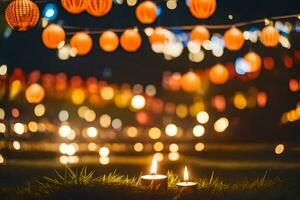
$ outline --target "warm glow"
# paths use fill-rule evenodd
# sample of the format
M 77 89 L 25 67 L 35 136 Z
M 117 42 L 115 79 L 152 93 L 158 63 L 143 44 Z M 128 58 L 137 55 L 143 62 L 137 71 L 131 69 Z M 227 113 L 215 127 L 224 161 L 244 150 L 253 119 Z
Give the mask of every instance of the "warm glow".
M 79 105 L 83 103 L 85 99 L 85 93 L 82 89 L 78 88 L 73 90 L 71 95 L 71 99 L 74 104 Z
M 214 128 L 216 132 L 222 132 L 226 130 L 229 125 L 229 120 L 227 118 L 223 117 L 219 119 L 214 123 Z
M 88 128 L 87 129 L 87 135 L 91 138 L 95 138 L 97 136 L 98 132 L 96 128 L 94 127 L 90 127 Z
M 174 143 L 172 144 L 170 144 L 169 149 L 171 152 L 177 152 L 179 149 L 178 145 Z
M 133 127 L 128 127 L 127 132 L 128 137 L 136 137 L 138 133 L 138 132 L 137 128 L 132 126 Z
M 151 169 L 150 173 L 153 175 L 156 175 L 157 173 L 157 159 L 156 155 L 154 155 L 152 160 Z
M 114 91 L 112 87 L 107 86 L 103 88 L 100 93 L 102 98 L 105 100 L 109 100 L 113 99 L 114 95 Z
M 240 109 L 244 109 L 247 105 L 247 101 L 244 95 L 240 93 L 237 93 L 234 97 L 234 104 L 236 108 Z
M 189 177 L 188 173 L 187 166 L 185 166 L 184 171 L 184 181 L 187 182 L 189 181 Z
M 161 142 L 157 142 L 153 145 L 153 149 L 158 152 L 162 151 L 164 148 L 164 144 Z
M 110 154 L 110 150 L 106 147 L 101 147 L 99 151 L 99 155 L 102 157 L 106 157 Z
M 275 149 L 275 153 L 278 155 L 283 153 L 285 148 L 283 144 L 278 144 Z
M 138 143 L 134 144 L 134 150 L 137 152 L 141 152 L 143 149 L 143 144 L 141 143 Z
M 14 126 L 14 132 L 18 134 L 19 135 L 20 135 L 24 134 L 25 130 L 25 126 L 21 123 L 15 123 Z
M 199 152 L 204 150 L 205 148 L 205 144 L 203 143 L 199 143 L 195 144 L 195 150 Z
M 193 130 L 193 134 L 195 137 L 199 137 L 203 136 L 205 132 L 205 128 L 201 125 L 198 125 L 194 126 Z
M 141 95 L 135 95 L 131 100 L 131 105 L 133 108 L 138 110 L 144 108 L 146 103 L 145 98 Z
M 196 119 L 197 117 L 197 121 L 202 124 L 204 124 L 208 122 L 209 120 L 209 116 L 207 112 L 203 111 L 202 111 L 198 113 Z
M 165 129 L 166 134 L 169 136 L 175 136 L 177 134 L 178 130 L 177 126 L 174 124 L 168 124 Z
M 107 114 L 103 114 L 99 119 L 99 121 L 100 125 L 104 128 L 108 128 L 111 124 L 111 117 Z
M 161 133 L 160 129 L 156 127 L 153 127 L 149 129 L 148 134 L 151 139 L 156 139 L 160 138 L 161 134 Z
M 39 104 L 35 106 L 34 110 L 34 114 L 38 117 L 40 117 L 44 115 L 46 110 L 45 106 L 43 104 Z
M 62 125 L 59 129 L 59 135 L 62 137 L 66 137 L 70 134 L 71 130 L 70 126 L 66 125 Z

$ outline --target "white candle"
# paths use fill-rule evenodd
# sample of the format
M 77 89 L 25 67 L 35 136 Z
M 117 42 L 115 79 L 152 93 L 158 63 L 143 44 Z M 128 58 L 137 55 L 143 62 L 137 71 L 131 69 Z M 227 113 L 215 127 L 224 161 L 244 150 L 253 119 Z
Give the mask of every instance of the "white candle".
M 155 155 L 152 160 L 151 168 L 150 171 L 150 175 L 147 175 L 141 176 L 141 182 L 142 186 L 146 187 L 152 190 L 166 191 L 168 186 L 167 176 L 165 175 L 163 175 L 157 174 L 157 159 Z
M 193 182 L 190 182 L 189 179 L 188 171 L 186 166 L 185 165 L 184 172 L 184 181 L 182 182 L 180 182 L 176 184 L 178 188 L 178 189 L 186 191 L 196 190 L 197 188 L 197 183 Z

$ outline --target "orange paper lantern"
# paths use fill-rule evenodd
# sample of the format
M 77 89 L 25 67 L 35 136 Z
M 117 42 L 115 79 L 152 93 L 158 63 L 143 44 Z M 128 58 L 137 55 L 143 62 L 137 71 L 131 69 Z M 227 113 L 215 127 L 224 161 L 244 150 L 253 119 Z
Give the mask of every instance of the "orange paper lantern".
M 156 28 L 155 28 L 153 33 L 150 35 L 149 39 L 151 44 L 161 44 L 165 43 L 167 39 L 166 34 L 166 30 L 164 28 L 158 27 Z
M 151 1 L 145 1 L 141 3 L 137 6 L 135 13 L 137 18 L 141 23 L 145 24 L 149 24 L 153 23 L 156 19 L 157 15 L 157 8 L 156 4 L 155 4 Z
M 90 0 L 87 9 L 86 9 L 89 14 L 96 17 L 104 16 L 105 15 L 111 10 L 112 6 L 112 0 Z
M 247 53 L 244 57 L 244 59 L 247 63 L 248 61 L 249 67 L 249 72 L 255 72 L 259 71 L 261 67 L 262 61 L 259 55 L 253 52 L 251 52 Z
M 201 83 L 199 76 L 193 72 L 188 72 L 182 76 L 181 83 L 181 88 L 186 92 L 195 92 L 199 90 Z
M 70 43 L 71 47 L 76 49 L 77 55 L 85 55 L 91 50 L 92 46 L 92 39 L 87 33 L 83 32 L 78 32 L 72 37 Z
M 227 82 L 229 77 L 229 75 L 228 71 L 225 66 L 221 65 L 222 64 L 218 64 L 214 66 L 210 69 L 209 73 L 209 77 L 212 83 L 217 84 L 223 84 Z
M 264 46 L 269 47 L 275 47 L 279 42 L 279 36 L 280 36 L 278 32 L 275 28 L 274 26 L 270 25 L 266 27 L 261 31 L 261 33 L 260 40 Z
M 104 31 L 99 38 L 99 44 L 100 48 L 106 52 L 112 52 L 116 50 L 119 44 L 119 39 L 116 33 L 115 33 L 111 31 Z
M 243 33 L 238 29 L 234 27 L 225 32 L 224 36 L 224 40 L 226 48 L 230 50 L 235 51 L 239 50 L 243 45 L 244 44 L 244 40 Z
M 25 96 L 26 98 L 29 103 L 40 103 L 43 99 L 45 95 L 45 93 L 44 88 L 40 85 L 36 83 L 31 84 L 28 88 L 27 88 L 25 92 Z
M 5 18 L 9 26 L 13 29 L 19 31 L 26 31 L 30 29 L 36 25 L 39 19 L 40 14 L 38 6 L 33 2 L 29 0 L 15 0 L 10 3 L 5 10 Z
M 90 0 L 61 0 L 62 7 L 67 11 L 70 13 L 74 14 L 78 14 L 84 11 L 88 6 L 90 2 Z M 91 0 L 93 1 L 95 0 Z
M 44 45 L 48 48 L 53 49 L 58 48 L 59 44 L 65 40 L 65 33 L 64 29 L 60 26 L 55 24 L 51 24 L 45 28 L 42 33 L 42 40 Z
M 142 41 L 142 39 L 140 35 L 137 30 L 133 29 L 128 29 L 121 35 L 120 42 L 120 43 L 122 47 L 125 51 L 131 52 L 135 52 L 141 45 Z
M 197 26 L 191 31 L 190 38 L 192 40 L 200 43 L 201 44 L 205 41 L 210 39 L 210 34 L 208 30 L 203 26 L 199 25 L 200 26 Z
M 216 8 L 216 0 L 190 0 L 189 7 L 189 9 L 192 15 L 197 18 L 201 19 L 205 19 L 209 17 L 215 12 Z

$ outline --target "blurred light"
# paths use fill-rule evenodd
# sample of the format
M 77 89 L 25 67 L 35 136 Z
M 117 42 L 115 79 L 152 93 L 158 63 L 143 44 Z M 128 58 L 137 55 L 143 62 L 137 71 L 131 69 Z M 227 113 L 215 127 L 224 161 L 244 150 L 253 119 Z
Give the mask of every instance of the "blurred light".
M 73 144 L 69 144 L 68 146 L 67 144 L 66 154 L 70 156 L 74 155 L 76 152 L 76 146 Z
M 97 149 L 97 145 L 96 144 L 92 142 L 93 143 L 89 143 L 88 146 L 88 150 L 91 151 L 96 151 Z
M 136 95 L 132 98 L 131 103 L 131 105 L 133 108 L 138 110 L 144 108 L 144 107 L 146 103 L 145 98 L 141 95 Z
M 43 17 L 41 21 L 42 21 L 42 27 L 45 28 L 48 26 L 49 22 L 49 20 L 45 17 Z
M 147 87 L 146 85 L 145 91 L 148 96 L 155 96 L 156 94 L 156 89 L 154 85 L 148 85 Z
M 149 37 L 150 36 L 153 34 L 154 30 L 152 27 L 148 27 L 144 29 L 145 34 Z
M 194 54 L 199 53 L 201 49 L 201 45 L 197 42 L 195 41 L 190 41 L 187 43 L 187 47 L 189 51 L 189 52 Z
M 12 33 L 12 29 L 8 26 L 4 29 L 3 36 L 5 39 L 10 37 L 11 33 Z
M 7 65 L 4 64 L 0 66 L 0 76 L 3 76 L 7 74 Z
M 141 143 L 135 143 L 134 146 L 134 150 L 137 152 L 141 152 L 143 149 L 143 144 Z
M 4 120 L 5 118 L 5 110 L 2 108 L 0 108 L 0 120 Z
M 35 106 L 34 110 L 34 114 L 38 117 L 40 117 L 44 115 L 46 110 L 45 106 L 43 104 L 39 104 Z
M 129 6 L 135 6 L 137 2 L 137 0 L 127 0 L 128 7 Z
M 78 116 L 82 118 L 84 118 L 84 115 L 87 110 L 88 110 L 90 109 L 86 106 L 80 106 L 77 112 Z
M 11 113 L 14 118 L 18 118 L 20 114 L 19 110 L 16 108 L 12 108 Z
M 227 118 L 223 117 L 219 119 L 214 123 L 214 128 L 216 132 L 223 132 L 228 128 L 229 124 L 229 122 Z
M 169 148 L 170 152 L 177 152 L 179 149 L 178 145 L 174 143 L 173 143 L 169 145 Z
M 205 144 L 203 143 L 199 143 L 195 144 L 195 150 L 199 152 L 204 150 L 205 148 Z
M 70 49 L 69 45 L 64 45 L 64 46 L 58 49 L 58 58 L 61 60 L 68 60 L 70 56 L 70 52 L 69 54 L 70 50 L 68 49 Z
M 177 134 L 178 130 L 177 126 L 174 124 L 168 124 L 165 129 L 166 134 L 169 136 L 175 136 Z
M 156 127 L 153 127 L 149 129 L 148 134 L 151 139 L 157 139 L 161 137 L 161 133 L 160 129 Z
M 57 8 L 56 4 L 52 3 L 47 3 L 43 11 L 43 16 L 49 19 L 50 20 L 54 20 L 57 16 Z
M 237 74 L 243 75 L 250 71 L 250 67 L 249 63 L 242 58 L 237 58 L 235 64 L 235 70 Z
M 212 49 L 212 51 L 213 55 L 217 57 L 221 57 L 222 56 L 224 52 L 223 48 L 216 48 Z
M 235 107 L 239 109 L 243 109 L 246 108 L 247 104 L 247 101 L 244 95 L 240 93 L 236 93 L 234 97 L 234 103 Z
M 153 145 L 153 149 L 158 152 L 162 151 L 164 148 L 164 144 L 161 142 L 157 142 Z
M 19 142 L 18 141 L 14 141 L 13 144 L 13 148 L 16 150 L 20 150 L 21 146 Z
M 68 164 L 68 156 L 62 155 L 64 156 L 60 156 L 59 160 L 61 164 Z
M 177 8 L 177 0 L 168 0 L 166 4 L 167 8 L 171 10 L 173 10 Z
M 137 128 L 132 126 L 133 127 L 128 127 L 127 129 L 127 133 L 128 137 L 136 137 L 138 133 L 138 132 Z
M 250 36 L 250 32 L 248 31 L 244 31 L 243 34 L 243 36 L 245 40 L 249 40 Z
M 202 111 L 198 113 L 196 119 L 197 117 L 197 121 L 202 124 L 204 124 L 208 122 L 209 120 L 209 114 L 207 112 L 203 111 Z
M 99 160 L 100 164 L 105 165 L 109 164 L 110 160 L 109 157 L 100 157 Z
M 282 144 L 278 144 L 275 148 L 275 154 L 277 154 L 278 155 L 283 153 L 285 149 L 284 145 Z
M 59 135 L 62 137 L 66 137 L 70 134 L 71 130 L 70 126 L 66 125 L 62 125 L 59 129 Z
M 0 123 L 0 133 L 5 133 L 6 131 L 6 125 L 4 123 Z
M 86 111 L 84 115 L 84 119 L 88 122 L 92 122 L 96 119 L 96 115 L 95 111 L 94 111 L 90 109 Z
M 4 159 L 2 155 L 0 153 L 0 164 L 3 164 L 4 163 Z
M 179 104 L 176 108 L 176 113 L 179 118 L 183 118 L 187 117 L 188 113 L 188 107 L 184 104 Z
M 195 53 L 189 53 L 188 56 L 189 60 L 193 62 L 198 62 L 196 63 L 203 61 L 203 60 L 205 56 L 203 51 L 198 51 L 200 52 L 193 54 Z
M 96 128 L 94 127 L 90 127 L 88 128 L 87 129 L 87 135 L 91 138 L 95 138 L 97 136 L 98 132 Z
M 287 37 L 281 36 L 280 35 L 279 40 L 280 44 L 285 48 L 290 49 L 291 48 L 291 44 Z
M 112 127 L 117 130 L 120 129 L 121 129 L 122 125 L 122 121 L 119 119 L 117 118 L 113 120 L 112 123 Z
M 71 130 L 67 136 L 68 141 L 69 140 L 71 140 L 75 139 L 76 135 L 75 131 L 72 129 Z
M 108 114 L 104 114 L 100 116 L 99 121 L 100 125 L 104 128 L 108 128 L 111 124 L 111 118 Z
M 85 97 L 85 93 L 82 89 L 78 88 L 76 89 L 74 89 L 71 94 L 71 99 L 74 104 L 79 105 L 83 103 L 85 99 L 86 95 Z
M 203 136 L 205 132 L 205 128 L 201 125 L 198 125 L 194 126 L 193 130 L 193 134 L 195 137 L 199 137 Z
M 161 6 L 157 5 L 157 9 L 156 12 L 158 18 L 161 14 L 162 12 L 162 10 Z
M 154 154 L 157 159 L 158 163 L 159 162 L 163 161 L 164 157 L 165 156 L 161 153 L 156 153 Z
M 69 114 L 67 110 L 62 110 L 60 111 L 58 116 L 60 121 L 63 122 L 68 120 L 69 118 Z
M 31 120 L 28 124 L 28 128 L 30 132 L 34 132 L 33 133 L 38 131 L 38 124 L 36 122 L 32 121 Z
M 101 93 L 100 93 L 102 98 L 105 100 L 109 100 L 113 99 L 114 95 L 114 91 L 112 87 L 108 86 L 104 87 L 101 91 Z
M 143 92 L 143 85 L 139 84 L 135 84 L 132 89 L 133 93 L 135 94 L 139 94 Z
M 228 19 L 232 20 L 233 19 L 233 15 L 229 14 L 231 15 L 228 15 Z
M 207 40 L 205 41 L 204 41 L 202 45 L 203 45 L 203 48 L 207 50 L 211 50 L 212 49 L 211 46 L 211 41 Z
M 15 123 L 14 126 L 14 132 L 18 134 L 19 135 L 20 135 L 24 134 L 25 130 L 25 126 L 21 123 Z
M 177 152 L 172 152 L 168 154 L 168 157 L 170 161 L 177 161 L 179 158 L 179 153 Z
M 106 147 L 101 147 L 99 150 L 99 155 L 102 157 L 106 157 L 110 154 L 110 150 Z

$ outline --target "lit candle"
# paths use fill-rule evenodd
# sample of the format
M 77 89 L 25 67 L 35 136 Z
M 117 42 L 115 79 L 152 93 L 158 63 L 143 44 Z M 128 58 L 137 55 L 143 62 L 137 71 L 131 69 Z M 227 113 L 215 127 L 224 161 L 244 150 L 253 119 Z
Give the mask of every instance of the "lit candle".
M 187 168 L 185 165 L 184 172 L 184 181 L 182 182 L 180 182 L 176 184 L 178 188 L 179 189 L 183 191 L 189 191 L 196 190 L 197 188 L 197 183 L 193 182 L 189 182 L 189 177 Z
M 157 174 L 157 159 L 155 155 L 154 155 L 151 166 L 150 175 L 147 175 L 141 176 L 141 182 L 142 186 L 146 187 L 152 190 L 166 191 L 168 186 L 168 180 L 166 175 L 163 175 Z

